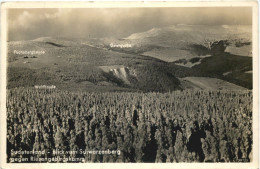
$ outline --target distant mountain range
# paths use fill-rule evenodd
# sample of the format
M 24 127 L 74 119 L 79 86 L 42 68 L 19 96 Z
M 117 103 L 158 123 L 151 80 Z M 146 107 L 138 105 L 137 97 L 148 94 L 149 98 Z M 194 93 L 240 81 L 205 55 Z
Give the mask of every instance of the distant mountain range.
M 35 40 L 8 42 L 8 88 L 21 87 L 32 87 L 35 85 L 56 85 L 59 89 L 72 90 L 103 91 L 166 91 L 191 89 L 220 90 L 235 90 L 252 89 L 252 26 L 236 25 L 206 26 L 204 25 L 175 25 L 173 26 L 158 28 L 154 28 L 145 32 L 139 32 L 122 39 L 108 38 L 83 38 L 79 39 L 73 38 L 42 37 Z M 45 54 L 32 56 L 14 54 L 13 50 L 33 51 L 45 51 Z

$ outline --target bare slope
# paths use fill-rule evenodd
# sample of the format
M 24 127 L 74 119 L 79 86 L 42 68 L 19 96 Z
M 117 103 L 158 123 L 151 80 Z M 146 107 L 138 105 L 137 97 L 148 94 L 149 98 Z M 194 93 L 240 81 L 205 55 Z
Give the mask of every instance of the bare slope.
M 186 77 L 181 79 L 182 86 L 186 89 L 206 90 L 245 90 L 245 88 L 239 86 L 216 78 L 200 77 Z
M 163 48 L 158 48 L 145 51 L 143 54 L 146 55 L 151 56 L 167 61 L 174 61 L 182 58 L 189 59 L 197 56 L 196 53 L 190 52 L 193 44 L 200 45 L 205 47 L 209 47 L 212 43 L 223 40 L 226 40 L 228 43 L 226 51 L 232 54 L 237 54 L 245 56 L 251 56 L 252 46 L 250 42 L 252 41 L 252 30 L 251 26 L 234 25 L 230 26 L 226 25 L 218 26 L 194 25 L 175 25 L 171 26 L 162 28 L 154 28 L 145 32 L 137 33 L 133 34 L 126 38 L 129 42 L 141 48 L 147 44 L 160 46 Z

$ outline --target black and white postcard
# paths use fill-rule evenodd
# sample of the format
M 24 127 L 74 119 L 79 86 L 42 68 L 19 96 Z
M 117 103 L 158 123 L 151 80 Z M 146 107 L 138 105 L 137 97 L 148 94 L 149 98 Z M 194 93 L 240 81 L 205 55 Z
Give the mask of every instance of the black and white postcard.
M 258 168 L 258 40 L 258 5 L 255 1 L 243 2 L 228 2 L 12 2 L 2 3 L 1 10 L 1 117 L 1 168 L 85 168 L 212 168 Z

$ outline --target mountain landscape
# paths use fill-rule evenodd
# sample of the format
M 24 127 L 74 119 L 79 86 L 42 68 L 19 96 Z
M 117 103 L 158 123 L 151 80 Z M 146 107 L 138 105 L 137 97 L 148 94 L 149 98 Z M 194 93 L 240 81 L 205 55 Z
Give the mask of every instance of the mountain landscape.
M 202 7 L 144 7 L 117 7 L 91 8 L 83 7 L 51 9 L 45 3 L 42 8 L 8 9 L 7 53 L 7 61 L 6 120 L 6 163 L 174 163 L 198 163 L 231 163 L 235 162 L 255 168 L 253 155 L 256 151 L 253 139 L 258 133 L 253 127 L 255 110 L 253 104 L 256 98 L 253 89 L 253 62 L 255 58 L 252 53 L 253 46 L 252 29 L 255 8 L 249 4 L 243 7 L 234 6 Z
M 51 37 L 43 37 L 32 40 L 20 41 L 12 41 L 8 42 L 8 88 L 23 87 L 33 87 L 36 85 L 55 85 L 58 89 L 75 90 L 98 91 L 158 91 L 163 92 L 167 91 L 193 89 L 209 89 L 213 90 L 226 89 L 252 89 L 252 37 L 251 26 L 239 25 L 226 25 L 216 26 L 194 25 L 175 25 L 167 27 L 154 28 L 144 32 L 138 32 L 124 38 L 119 39 L 113 38 L 73 38 Z M 15 53 L 14 51 L 43 51 L 46 53 L 39 55 L 25 55 Z

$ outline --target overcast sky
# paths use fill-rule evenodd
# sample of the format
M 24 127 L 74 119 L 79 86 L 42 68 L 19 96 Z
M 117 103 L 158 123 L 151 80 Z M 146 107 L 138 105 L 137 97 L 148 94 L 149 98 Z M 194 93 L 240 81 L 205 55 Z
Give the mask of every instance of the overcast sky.
M 179 8 L 116 8 L 104 9 L 100 8 L 76 9 L 8 9 L 8 41 L 19 40 L 35 39 L 39 37 L 51 36 L 70 37 L 114 37 L 121 38 L 126 37 L 133 33 L 145 31 L 155 27 L 160 27 L 177 24 L 189 24 L 212 25 L 245 25 L 252 24 L 252 11 L 250 7 L 246 8 L 241 7 L 197 8 Z

